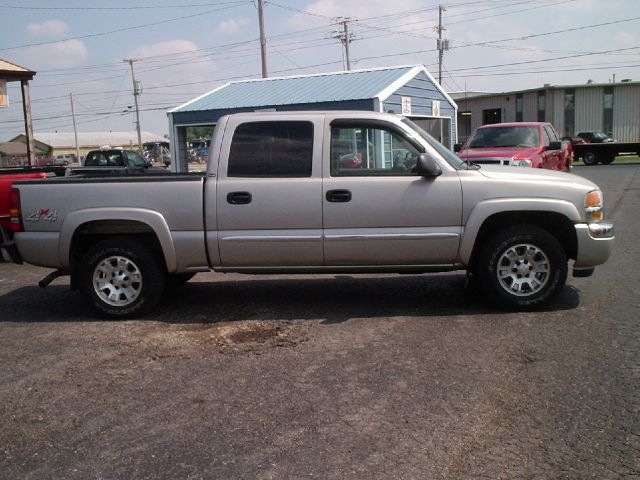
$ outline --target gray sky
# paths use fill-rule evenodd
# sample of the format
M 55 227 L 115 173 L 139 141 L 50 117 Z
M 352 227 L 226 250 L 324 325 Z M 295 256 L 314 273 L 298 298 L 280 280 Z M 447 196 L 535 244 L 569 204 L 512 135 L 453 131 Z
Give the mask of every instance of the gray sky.
M 266 0 L 265 21 L 268 45 L 268 75 L 283 76 L 344 70 L 344 48 L 332 35 L 339 27 L 336 17 L 348 17 L 353 40 L 350 45 L 352 69 L 424 63 L 437 79 L 436 30 L 439 4 L 443 5 L 443 37 L 449 40 L 450 49 L 444 55 L 443 84 L 446 91 L 485 91 L 496 92 L 540 87 L 544 84 L 566 85 L 627 79 L 640 80 L 640 0 L 493 0 L 489 1 L 349 0 Z M 79 131 L 134 131 L 132 83 L 129 65 L 122 59 L 135 58 L 136 75 L 143 89 L 140 99 L 142 129 L 161 135 L 168 132 L 166 111 L 232 80 L 261 77 L 257 3 L 246 0 L 127 0 L 81 1 L 0 0 L 0 57 L 38 72 L 30 84 L 35 132 L 72 131 L 69 94 L 73 93 Z M 5 140 L 23 132 L 21 99 L 17 82 L 9 84 L 10 107 L 0 110 L 0 140 Z

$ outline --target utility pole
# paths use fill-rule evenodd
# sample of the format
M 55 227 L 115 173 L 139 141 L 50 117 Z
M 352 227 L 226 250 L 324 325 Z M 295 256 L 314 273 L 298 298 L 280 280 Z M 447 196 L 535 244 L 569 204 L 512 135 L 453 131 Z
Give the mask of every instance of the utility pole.
M 437 44 L 438 56 L 438 64 L 439 68 L 438 81 L 441 86 L 442 82 L 442 67 L 443 57 L 444 51 L 449 49 L 449 41 L 445 39 L 442 39 L 442 32 L 447 29 L 442 26 L 442 13 L 447 10 L 441 5 L 439 7 L 439 21 L 438 25 L 435 29 L 438 34 Z
M 259 27 L 260 31 L 261 58 L 262 68 L 262 78 L 268 78 L 266 51 L 266 38 L 264 24 L 264 0 L 258 0 Z
M 80 155 L 78 137 L 74 107 L 73 98 L 72 94 L 70 92 L 70 99 L 72 116 L 74 132 L 76 151 L 76 160 L 80 165 Z
M 350 53 L 349 49 L 349 45 L 353 40 L 353 34 L 348 33 L 348 24 L 351 19 L 348 17 L 340 17 L 336 20 L 338 24 L 342 24 L 343 28 L 343 32 L 334 31 L 331 38 L 339 39 L 345 48 L 346 68 L 349 72 L 351 70 Z
M 142 145 L 141 130 L 140 120 L 139 113 L 139 108 L 138 97 L 141 93 L 140 84 L 135 78 L 134 68 L 133 63 L 139 60 L 135 59 L 124 59 L 123 61 L 130 64 L 132 78 L 134 98 L 136 117 L 136 125 L 138 141 L 138 145 L 140 153 L 144 152 L 143 151 Z

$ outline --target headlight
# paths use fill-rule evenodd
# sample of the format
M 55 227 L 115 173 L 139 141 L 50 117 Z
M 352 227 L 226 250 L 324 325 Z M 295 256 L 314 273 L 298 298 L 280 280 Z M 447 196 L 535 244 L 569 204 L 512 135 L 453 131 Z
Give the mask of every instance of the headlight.
M 604 220 L 604 206 L 602 192 L 599 190 L 593 190 L 586 194 L 584 203 L 587 220 L 589 222 L 598 222 Z
M 512 165 L 514 166 L 527 167 L 531 167 L 531 161 L 527 159 L 516 159 L 512 160 Z

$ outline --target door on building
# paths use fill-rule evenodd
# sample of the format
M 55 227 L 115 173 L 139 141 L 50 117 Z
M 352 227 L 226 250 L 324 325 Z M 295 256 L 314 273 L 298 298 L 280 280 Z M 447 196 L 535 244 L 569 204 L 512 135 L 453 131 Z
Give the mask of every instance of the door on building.
M 469 138 L 472 132 L 471 125 L 471 111 L 464 111 L 459 113 L 458 118 L 458 142 L 463 143 Z
M 433 118 L 415 117 L 409 117 L 411 120 L 422 128 L 442 144 L 448 148 L 452 148 L 451 141 L 451 119 L 442 117 Z
M 502 114 L 501 109 L 488 109 L 483 111 L 483 125 L 499 123 L 503 122 L 502 121 Z

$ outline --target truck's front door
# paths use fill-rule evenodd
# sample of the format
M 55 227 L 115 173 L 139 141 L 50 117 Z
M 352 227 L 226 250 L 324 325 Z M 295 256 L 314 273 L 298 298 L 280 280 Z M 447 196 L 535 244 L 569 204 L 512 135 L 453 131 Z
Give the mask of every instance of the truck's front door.
M 322 138 L 322 118 L 307 115 L 304 120 L 296 121 L 271 120 L 244 122 L 232 118 L 227 125 L 221 153 L 221 161 L 219 166 L 216 198 L 218 245 L 222 268 L 284 267 L 297 266 L 318 266 L 323 264 L 322 239 L 321 168 L 321 143 L 315 146 L 314 137 Z
M 325 261 L 327 265 L 391 266 L 424 265 L 452 265 L 456 259 L 461 232 L 461 187 L 457 172 L 447 169 L 438 177 L 426 178 L 415 173 L 416 160 L 424 148 L 395 125 L 377 122 L 338 119 L 325 126 L 325 151 L 329 153 L 325 159 L 323 194 L 324 211 Z

